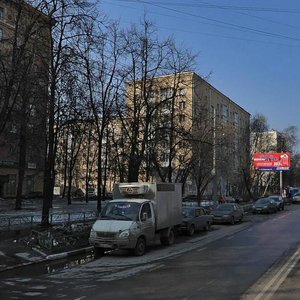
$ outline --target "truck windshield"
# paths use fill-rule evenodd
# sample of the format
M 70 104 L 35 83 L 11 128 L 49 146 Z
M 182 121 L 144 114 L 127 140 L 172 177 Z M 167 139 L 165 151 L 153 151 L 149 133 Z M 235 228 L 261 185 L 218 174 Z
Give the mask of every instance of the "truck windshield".
M 101 214 L 101 219 L 107 219 L 126 220 L 131 220 L 136 221 L 138 217 L 140 208 L 140 203 L 130 202 L 114 202 L 112 203 L 108 203 L 103 210 Z

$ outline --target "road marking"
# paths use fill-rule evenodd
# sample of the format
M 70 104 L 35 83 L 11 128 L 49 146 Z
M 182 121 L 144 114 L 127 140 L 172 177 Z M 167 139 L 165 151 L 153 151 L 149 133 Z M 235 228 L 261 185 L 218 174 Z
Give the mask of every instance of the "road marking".
M 211 280 L 208 282 L 208 285 L 214 284 L 213 283 L 217 280 L 215 279 Z
M 208 248 L 204 247 L 202 248 L 201 248 L 195 251 L 200 252 L 204 250 Z
M 148 270 L 151 272 L 161 268 L 165 266 L 165 264 L 162 264 L 158 265 Z
M 250 292 L 245 294 L 245 296 L 241 299 L 248 299 L 261 300 L 259 299 L 267 300 L 271 299 L 285 279 L 295 266 L 298 261 L 300 258 L 300 246 L 297 250 L 290 258 L 276 273 L 270 280 L 263 284 L 263 287 L 260 293 L 254 298 L 253 299 L 253 294 Z M 253 287 L 250 289 L 255 291 L 255 286 L 254 286 L 254 290 Z

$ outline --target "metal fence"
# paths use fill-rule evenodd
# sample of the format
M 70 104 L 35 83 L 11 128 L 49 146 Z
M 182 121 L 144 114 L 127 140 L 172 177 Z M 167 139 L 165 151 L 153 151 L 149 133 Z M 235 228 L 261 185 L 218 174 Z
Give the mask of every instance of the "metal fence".
M 28 215 L 14 216 L 0 217 L 0 231 L 9 230 L 16 230 L 20 229 L 31 228 L 36 225 L 41 224 L 42 217 L 40 213 L 35 215 Z M 54 213 L 49 215 L 49 223 L 53 225 L 56 224 L 67 223 L 67 224 L 79 222 L 85 222 L 95 220 L 97 217 L 97 211 L 87 211 L 85 212 L 78 212 L 58 213 Z
M 61 251 L 65 251 L 70 250 L 89 245 L 88 239 L 90 232 L 92 222 L 88 222 L 84 223 L 80 222 L 81 223 L 71 224 L 64 223 L 53 227 L 48 230 L 40 231 L 34 229 L 31 231 L 30 244 L 41 248 L 44 252 L 49 253 L 53 253 Z

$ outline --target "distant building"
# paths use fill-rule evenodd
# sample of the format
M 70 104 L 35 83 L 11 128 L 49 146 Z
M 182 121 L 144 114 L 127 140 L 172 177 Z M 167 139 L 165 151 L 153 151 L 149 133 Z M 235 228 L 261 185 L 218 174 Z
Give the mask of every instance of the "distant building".
M 18 172 L 23 164 L 25 173 L 23 187 L 23 194 L 35 191 L 43 192 L 43 175 L 45 152 L 45 141 L 47 98 L 50 37 L 50 23 L 47 17 L 24 1 L 2 0 L 0 4 L 0 110 L 1 117 L 0 136 L 0 197 L 15 197 L 18 180 Z
M 269 130 L 271 131 L 259 132 L 251 132 L 250 139 L 251 137 L 251 151 L 252 153 L 259 152 L 277 152 L 282 150 L 282 144 L 283 138 L 282 136 L 278 131 L 274 130 Z

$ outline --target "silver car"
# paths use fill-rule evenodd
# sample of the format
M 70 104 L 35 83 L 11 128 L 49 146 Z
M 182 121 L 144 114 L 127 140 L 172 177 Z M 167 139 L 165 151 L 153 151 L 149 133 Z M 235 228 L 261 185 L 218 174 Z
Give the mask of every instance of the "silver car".
M 292 199 L 292 202 L 295 203 L 300 203 L 300 193 L 296 193 L 296 195 L 295 193 Z

